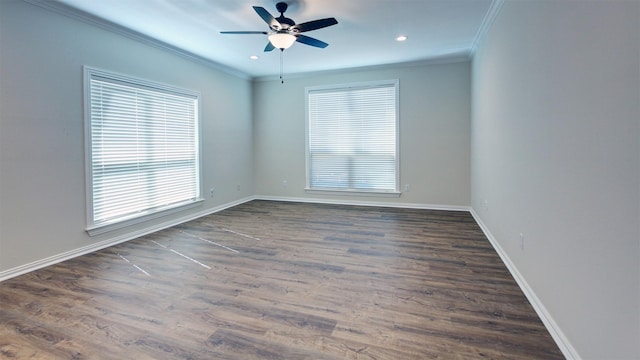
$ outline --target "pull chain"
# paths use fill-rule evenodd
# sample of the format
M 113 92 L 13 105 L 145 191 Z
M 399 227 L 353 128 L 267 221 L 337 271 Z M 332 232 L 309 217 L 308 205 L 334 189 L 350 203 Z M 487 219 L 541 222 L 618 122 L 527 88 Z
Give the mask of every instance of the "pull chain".
M 284 49 L 279 49 L 281 50 L 280 57 L 280 79 L 282 84 L 284 83 L 283 76 L 283 57 Z

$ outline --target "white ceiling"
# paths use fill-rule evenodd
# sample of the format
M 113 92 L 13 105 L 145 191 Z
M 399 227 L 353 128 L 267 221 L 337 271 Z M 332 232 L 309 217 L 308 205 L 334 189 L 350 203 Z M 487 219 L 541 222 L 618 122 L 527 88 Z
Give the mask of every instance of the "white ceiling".
M 289 7 L 285 15 L 298 23 L 334 16 L 338 21 L 337 25 L 304 33 L 330 44 L 327 48 L 322 49 L 296 43 L 284 52 L 284 69 L 286 74 L 429 60 L 469 55 L 495 0 L 287 0 Z M 267 39 L 266 35 L 221 35 L 220 31 L 238 30 L 245 31 L 268 31 L 268 27 L 251 6 L 262 6 L 275 17 L 280 16 L 275 7 L 276 0 L 57 0 L 62 3 L 187 51 L 200 57 L 241 72 L 251 77 L 261 77 L 277 75 L 280 69 L 280 51 L 263 52 Z M 409 37 L 406 42 L 395 42 L 395 37 L 402 34 Z M 259 55 L 259 60 L 250 60 L 250 55 Z

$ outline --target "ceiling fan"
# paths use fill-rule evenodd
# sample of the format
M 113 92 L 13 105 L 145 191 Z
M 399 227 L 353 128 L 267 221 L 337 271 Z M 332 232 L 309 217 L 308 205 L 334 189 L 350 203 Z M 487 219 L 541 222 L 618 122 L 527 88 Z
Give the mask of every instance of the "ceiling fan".
M 302 33 L 334 25 L 338 23 L 335 18 L 325 18 L 297 24 L 291 19 L 283 16 L 289 5 L 285 2 L 278 2 L 275 7 L 281 16 L 274 18 L 265 8 L 258 6 L 252 6 L 256 12 L 269 26 L 269 32 L 265 31 L 222 31 L 221 34 L 259 34 L 268 35 L 269 42 L 263 51 L 268 52 L 277 48 L 283 50 L 289 48 L 295 41 L 308 45 L 320 48 L 326 48 L 328 44 L 317 39 L 302 34 Z

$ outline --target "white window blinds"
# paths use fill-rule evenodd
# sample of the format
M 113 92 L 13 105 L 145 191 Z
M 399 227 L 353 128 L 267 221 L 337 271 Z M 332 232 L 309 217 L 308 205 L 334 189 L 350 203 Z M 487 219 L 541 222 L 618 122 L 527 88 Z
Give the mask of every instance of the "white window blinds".
M 151 214 L 195 202 L 200 197 L 199 174 L 198 121 L 198 94 L 157 84 L 107 73 L 93 69 L 87 69 L 85 75 L 88 87 L 87 111 L 89 115 L 88 124 L 89 216 L 89 229 Z
M 398 177 L 397 136 L 398 123 L 397 114 L 397 81 L 382 82 L 334 87 L 307 88 L 308 121 L 307 128 L 307 187 L 312 190 L 361 191 L 368 192 L 397 192 Z

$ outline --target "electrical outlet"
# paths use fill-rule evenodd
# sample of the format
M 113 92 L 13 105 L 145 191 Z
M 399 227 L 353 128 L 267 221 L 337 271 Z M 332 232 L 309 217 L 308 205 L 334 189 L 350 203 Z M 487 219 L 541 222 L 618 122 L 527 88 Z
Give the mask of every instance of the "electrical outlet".
M 241 191 L 241 187 L 238 183 L 237 187 L 237 191 Z
M 488 210 L 488 202 L 485 198 L 482 202 L 481 206 L 483 210 Z
M 525 237 L 523 233 L 521 233 L 519 234 L 520 248 L 522 250 L 524 250 L 525 246 Z
M 410 184 L 405 184 L 404 187 L 404 192 L 409 192 L 410 190 Z
M 214 196 L 215 188 L 213 187 L 211 188 L 210 189 L 210 197 L 213 197 Z
M 287 180 L 283 180 L 282 185 L 283 188 L 287 188 L 288 186 L 288 182 Z

